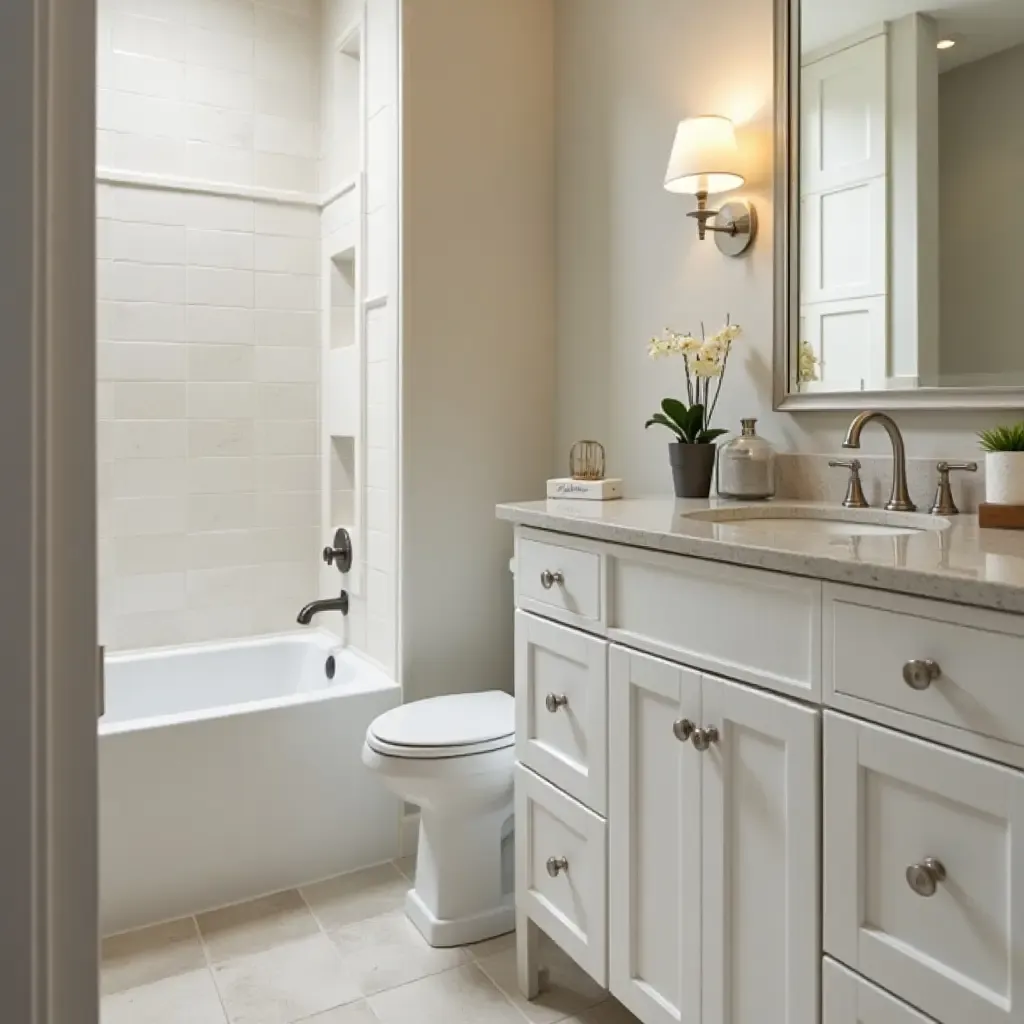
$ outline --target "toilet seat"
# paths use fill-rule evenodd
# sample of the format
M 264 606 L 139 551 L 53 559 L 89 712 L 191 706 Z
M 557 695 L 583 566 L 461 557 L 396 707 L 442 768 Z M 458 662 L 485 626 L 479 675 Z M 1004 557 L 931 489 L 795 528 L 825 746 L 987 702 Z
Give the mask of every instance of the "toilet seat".
M 502 690 L 431 698 L 402 705 L 382 715 L 371 724 L 366 736 L 367 746 L 378 754 L 409 759 L 432 760 L 469 756 L 512 747 L 515 741 L 514 699 Z

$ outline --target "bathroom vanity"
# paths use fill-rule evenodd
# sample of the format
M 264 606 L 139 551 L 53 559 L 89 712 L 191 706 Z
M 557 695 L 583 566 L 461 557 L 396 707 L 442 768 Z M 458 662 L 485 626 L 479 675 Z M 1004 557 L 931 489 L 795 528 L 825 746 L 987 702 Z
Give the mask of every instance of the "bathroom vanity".
M 499 516 L 515 524 L 516 854 L 520 985 L 530 997 L 538 992 L 537 929 L 541 929 L 646 1024 L 1010 1024 L 1024 1016 L 1024 536 L 978 531 L 977 520 L 774 504 L 757 509 L 651 498 L 594 505 L 555 501 L 500 506 Z

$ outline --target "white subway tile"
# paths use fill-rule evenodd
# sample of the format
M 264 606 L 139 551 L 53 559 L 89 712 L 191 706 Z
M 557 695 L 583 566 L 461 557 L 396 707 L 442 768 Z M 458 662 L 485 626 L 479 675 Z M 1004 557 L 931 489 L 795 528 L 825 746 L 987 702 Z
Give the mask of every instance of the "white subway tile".
M 262 519 L 258 513 L 258 501 L 260 496 L 255 492 L 236 492 L 234 493 L 194 494 L 188 496 L 188 509 L 187 528 L 189 532 L 217 531 L 232 529 L 244 529 L 262 524 Z
M 252 185 L 254 180 L 253 155 L 248 149 L 236 148 L 195 141 L 186 141 L 185 145 L 185 172 L 189 177 L 203 181 L 236 185 Z
M 248 566 L 257 565 L 269 560 L 264 557 L 256 542 L 257 531 L 243 529 L 230 529 L 225 531 L 195 533 L 188 536 L 186 542 L 186 564 L 189 570 L 215 569 L 234 566 Z
M 190 383 L 187 387 L 187 400 L 188 418 L 193 419 L 242 419 L 255 417 L 257 402 L 257 388 L 255 384 L 247 383 L 220 383 Z
M 109 231 L 106 220 L 131 222 L 136 224 L 171 226 L 184 226 L 185 221 L 187 197 L 181 193 L 169 190 L 117 185 L 102 185 L 99 190 L 102 200 L 98 213 L 101 218 L 100 227 Z M 131 256 L 122 258 L 136 258 Z
M 317 84 L 312 75 L 304 74 L 293 78 L 257 79 L 254 85 L 254 108 L 257 113 L 302 119 L 307 118 L 311 112 L 318 109 L 319 98 L 317 94 Z
M 123 12 L 115 12 L 110 16 L 111 44 L 114 51 L 164 59 L 181 61 L 185 59 L 185 41 L 181 25 L 174 23 Z
M 389 448 L 394 444 L 396 410 L 395 406 L 368 405 L 366 411 L 367 425 L 366 438 L 368 446 L 380 448 Z
M 196 103 L 185 104 L 183 115 L 183 132 L 186 139 L 225 147 L 252 149 L 254 136 L 254 126 L 253 115 L 244 111 L 227 109 Z
M 122 171 L 176 176 L 184 173 L 186 162 L 185 142 L 179 139 L 160 138 L 115 132 L 103 131 L 103 136 L 107 141 L 99 165 Z
M 387 618 L 393 611 L 393 596 L 390 576 L 378 569 L 371 568 L 366 571 L 365 595 L 368 614 L 373 617 Z
M 255 276 L 255 306 L 260 309 L 287 309 L 313 311 L 317 309 L 319 293 L 319 280 L 311 276 L 257 272 Z
M 112 340 L 167 342 L 184 340 L 184 306 L 164 303 L 105 301 L 98 302 L 97 334 L 104 340 Z
M 255 269 L 261 271 L 296 274 L 316 275 L 319 269 L 319 245 L 315 239 L 299 238 L 283 236 L 255 235 Z
M 320 12 L 320 6 L 317 0 L 257 0 L 257 6 L 261 7 L 265 6 L 280 9 L 291 13 L 300 15 L 308 19 L 317 19 Z
M 251 271 L 190 266 L 187 271 L 187 297 L 189 304 L 193 306 L 236 307 L 249 308 L 253 307 L 254 291 L 254 276 Z
M 256 341 L 260 344 L 319 347 L 320 342 L 320 318 L 317 312 L 285 310 L 255 310 Z
M 297 157 L 314 158 L 318 156 L 319 141 L 317 123 L 310 121 L 304 121 L 258 113 L 255 118 L 255 148 L 260 152 L 283 154 Z
M 299 157 L 272 153 L 256 152 L 254 159 L 254 183 L 260 187 L 290 191 L 312 193 L 317 192 L 319 185 L 317 162 L 315 158 Z
M 257 489 L 259 467 L 257 459 L 243 457 L 192 458 L 189 463 L 189 494 L 209 494 L 251 492 Z
M 254 454 L 254 424 L 252 420 L 191 420 L 188 424 L 189 457 L 246 456 Z
M 381 489 L 368 488 L 366 494 L 366 520 L 368 529 L 389 533 L 393 528 L 390 491 Z
M 377 530 L 367 530 L 367 565 L 371 568 L 375 568 L 387 573 L 392 573 L 394 568 L 394 549 L 390 533 Z
M 256 346 L 255 379 L 261 382 L 277 383 L 304 382 L 314 382 L 319 380 L 319 353 L 314 348 Z
M 171 572 L 181 569 L 184 565 L 185 535 L 180 533 L 157 537 L 145 536 L 116 537 L 111 542 L 113 562 L 116 573 L 124 576 Z
M 167 420 L 184 418 L 186 409 L 186 384 L 178 382 L 120 382 L 113 385 L 114 391 L 114 414 L 117 419 L 126 420 L 139 420 L 144 419 Z
M 187 261 L 190 266 L 224 268 L 242 270 L 252 270 L 254 265 L 254 237 L 251 233 L 189 228 L 187 232 Z
M 370 488 L 383 489 L 389 489 L 392 484 L 392 458 L 391 453 L 388 449 L 376 448 L 367 448 L 367 463 L 366 486 Z
M 308 17 L 296 12 L 291 12 L 284 8 L 263 3 L 256 4 L 255 31 L 256 37 L 271 41 L 288 40 L 291 46 L 300 45 L 309 45 L 315 43 L 316 37 L 314 33 L 315 25 Z
M 392 275 L 392 261 L 394 257 L 395 247 L 391 230 L 390 207 L 381 207 L 370 213 L 367 218 L 366 266 L 366 294 L 370 297 L 388 293 L 391 287 Z
M 202 0 L 190 5 L 188 13 L 188 22 L 201 28 L 235 35 L 252 36 L 255 28 L 254 7 L 252 0 Z
M 191 570 L 187 573 L 186 589 L 189 606 L 193 609 L 218 608 L 233 605 L 251 607 L 253 594 L 263 592 L 262 566 L 241 566 L 225 568 Z
M 104 60 L 105 71 L 104 83 L 122 93 L 131 93 L 171 100 L 183 99 L 185 92 L 186 66 L 179 61 L 156 58 L 133 54 L 112 52 Z
M 305 383 L 287 383 L 283 384 L 258 384 L 257 403 L 257 417 L 264 420 L 277 420 L 316 419 L 318 414 L 318 389 L 316 385 Z
M 395 102 L 398 77 L 398 17 L 395 3 L 374 2 L 367 5 L 366 104 L 370 117 L 382 107 Z
M 180 611 L 169 611 L 122 615 L 115 616 L 112 625 L 113 634 L 109 644 L 112 649 L 119 650 L 145 649 L 182 643 L 188 623 L 188 613 Z
M 302 528 L 290 525 L 286 528 L 273 528 L 254 531 L 252 538 L 258 561 L 262 564 L 281 563 L 311 564 L 312 560 L 310 556 L 322 548 L 322 544 L 318 546 L 320 529 L 313 527 Z
M 318 491 L 306 492 L 262 492 L 258 495 L 257 514 L 258 525 L 266 527 L 318 527 L 320 522 L 320 495 Z
M 185 43 L 186 60 L 190 63 L 224 70 L 251 73 L 254 68 L 254 45 L 252 36 L 213 31 L 190 25 L 186 30 Z
M 194 344 L 189 346 L 187 366 L 188 378 L 190 382 L 250 382 L 254 376 L 254 350 L 252 346 L 229 345 L 198 345 Z
M 366 652 L 369 656 L 384 666 L 385 670 L 392 670 L 395 656 L 394 624 L 392 620 L 375 617 L 368 614 L 367 619 L 367 629 Z
M 118 498 L 113 500 L 112 505 L 114 535 L 118 537 L 164 535 L 184 532 L 185 522 L 185 498 L 178 496 L 159 496 L 140 498 Z
M 111 496 L 119 498 L 133 498 L 184 495 L 187 490 L 187 464 L 183 458 L 171 459 L 120 459 L 110 464 Z
M 180 0 L 103 0 L 99 5 L 99 14 L 109 16 L 118 11 L 126 11 L 137 16 L 168 21 L 180 24 L 184 23 L 188 4 Z
M 179 304 L 185 302 L 185 269 L 179 266 L 167 266 L 101 259 L 97 264 L 97 298 L 103 300 L 140 301 Z
M 186 346 L 179 344 L 124 342 L 114 342 L 102 340 L 97 345 L 97 370 L 99 379 L 113 381 L 176 381 L 185 379 L 186 365 Z
M 167 266 L 185 264 L 186 237 L 184 228 L 159 224 L 141 224 L 120 220 L 104 221 L 97 224 L 97 255 L 101 258 Z
M 111 424 L 114 459 L 172 459 L 187 456 L 187 426 L 184 420 L 118 420 Z
M 160 138 L 181 139 L 186 137 L 186 106 L 179 101 L 99 88 L 97 95 L 97 128 L 113 131 Z
M 372 212 L 386 206 L 393 188 L 393 182 L 397 180 L 397 129 L 393 106 L 379 110 L 369 121 L 367 132 L 367 210 Z
M 186 337 L 189 342 L 224 344 L 253 344 L 255 336 L 253 310 L 243 308 L 225 308 L 209 306 L 186 306 Z
M 261 492 L 310 491 L 319 487 L 320 475 L 320 463 L 316 457 L 284 457 L 265 457 L 259 460 L 259 480 Z
M 254 230 L 258 235 L 282 235 L 315 239 L 320 238 L 320 213 L 316 207 L 267 202 L 256 204 L 255 211 Z
M 263 627 L 261 613 L 262 609 L 250 601 L 238 606 L 222 606 L 197 610 L 189 610 L 184 613 L 184 634 L 190 643 L 214 640 L 219 641 L 235 638 L 241 638 L 264 634 L 272 631 Z
M 108 420 L 114 418 L 115 400 L 115 383 L 98 381 L 96 399 L 96 414 L 98 420 Z
M 121 576 L 117 581 L 117 610 L 119 614 L 137 614 L 141 613 L 182 610 L 185 606 L 185 572 L 168 572 L 164 573 L 129 575 Z
M 254 59 L 253 66 L 256 78 L 262 80 L 290 80 L 305 75 L 314 74 L 319 62 L 319 55 L 315 40 L 311 39 L 307 42 L 297 38 L 272 40 L 256 38 L 254 45 Z
M 393 370 L 390 360 L 385 361 L 369 362 L 366 368 L 366 400 L 368 405 L 379 405 L 388 408 L 395 408 Z
M 185 208 L 185 222 L 187 226 L 197 228 L 249 232 L 254 230 L 256 205 L 263 206 L 250 199 L 197 194 L 191 194 L 186 197 Z
M 185 67 L 184 97 L 191 102 L 204 104 L 235 111 L 252 112 L 255 104 L 255 84 L 251 74 L 190 64 Z
M 315 456 L 318 450 L 319 436 L 319 425 L 315 420 L 299 421 L 264 421 L 256 420 L 256 449 L 259 454 L 268 456 L 303 455 Z

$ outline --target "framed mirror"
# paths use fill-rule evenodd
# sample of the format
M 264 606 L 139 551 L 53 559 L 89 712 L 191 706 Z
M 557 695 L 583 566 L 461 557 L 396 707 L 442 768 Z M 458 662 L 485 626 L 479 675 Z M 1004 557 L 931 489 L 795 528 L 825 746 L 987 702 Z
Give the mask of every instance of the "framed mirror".
M 775 404 L 780 409 L 1024 408 L 1024 0 L 776 0 L 777 202 Z

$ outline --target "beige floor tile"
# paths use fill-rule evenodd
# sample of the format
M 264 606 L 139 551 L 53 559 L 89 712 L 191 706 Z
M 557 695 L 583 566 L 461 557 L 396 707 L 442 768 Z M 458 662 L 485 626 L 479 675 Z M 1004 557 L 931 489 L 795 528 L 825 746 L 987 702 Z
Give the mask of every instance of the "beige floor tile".
M 474 959 L 479 960 L 509 950 L 516 950 L 516 934 L 515 931 L 464 947 Z
M 613 998 L 609 998 L 604 1002 L 582 1013 L 578 1016 L 564 1021 L 563 1024 L 641 1024 L 638 1019 Z
M 607 992 L 587 975 L 573 960 L 551 941 L 541 937 L 540 962 L 546 973 L 541 994 L 533 1001 L 528 1001 L 519 992 L 517 983 L 516 952 L 514 947 L 477 960 L 478 965 L 508 998 L 532 1024 L 553 1024 L 572 1014 L 576 1014 L 607 999 Z
M 325 930 L 331 930 L 401 908 L 410 884 L 392 863 L 388 863 L 301 888 L 302 895 Z
M 184 918 L 176 921 L 106 938 L 102 944 L 101 989 L 103 994 L 111 994 L 180 975 L 206 967 L 206 961 L 193 918 Z
M 393 862 L 396 867 L 410 882 L 414 881 L 415 875 L 416 859 L 414 855 L 397 859 Z
M 101 1004 L 101 1024 L 225 1024 L 226 1018 L 209 969 L 203 969 L 181 974 L 103 997 Z
M 319 930 L 317 922 L 297 890 L 292 890 L 206 913 L 197 916 L 198 925 L 212 963 L 219 963 L 229 959 L 261 952 L 285 943 L 317 934 Z
M 379 1020 L 366 1002 L 361 1002 L 337 1008 L 302 1020 L 299 1024 L 379 1024 Z
M 369 999 L 371 1008 L 383 1024 L 523 1024 L 522 1016 L 475 965 L 465 965 L 374 996 Z
M 230 1021 L 234 1024 L 288 1024 L 359 999 L 361 994 L 346 972 L 344 961 L 334 944 L 323 934 L 286 943 L 265 951 L 236 958 L 214 966 L 214 977 Z
M 469 961 L 469 955 L 461 948 L 441 949 L 429 946 L 403 911 L 394 911 L 330 932 L 329 936 L 336 944 L 345 962 L 346 974 L 354 980 L 363 994 L 368 996 L 453 968 Z

